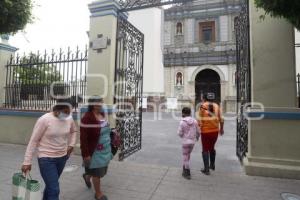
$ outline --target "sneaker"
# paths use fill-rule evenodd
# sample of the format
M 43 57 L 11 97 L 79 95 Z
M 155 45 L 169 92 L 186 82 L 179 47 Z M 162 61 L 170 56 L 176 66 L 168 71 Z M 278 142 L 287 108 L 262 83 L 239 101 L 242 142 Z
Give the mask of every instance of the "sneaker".
M 189 181 L 191 178 L 191 176 L 190 169 L 186 169 L 187 176 L 186 177 Z
M 182 176 L 186 179 L 190 180 L 191 178 L 190 174 L 189 173 L 189 169 L 185 169 L 183 166 L 183 169 Z

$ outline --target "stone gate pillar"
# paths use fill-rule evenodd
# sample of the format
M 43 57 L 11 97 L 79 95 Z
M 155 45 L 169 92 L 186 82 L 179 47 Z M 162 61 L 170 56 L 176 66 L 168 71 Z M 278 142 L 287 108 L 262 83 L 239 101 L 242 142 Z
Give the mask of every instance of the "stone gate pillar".
M 97 0 L 89 5 L 89 9 L 91 13 L 90 21 L 89 40 L 90 42 L 88 63 L 87 86 L 87 96 L 99 95 L 104 98 L 104 101 L 107 105 L 109 110 L 111 111 L 113 106 L 114 100 L 114 84 L 115 70 L 116 48 L 117 22 L 118 12 L 120 9 L 119 3 L 115 0 Z M 111 115 L 109 115 L 110 122 L 112 126 L 116 125 Z
M 300 117 L 300 110 L 296 108 L 296 79 L 295 58 L 294 35 L 294 27 L 284 19 L 277 19 L 267 16 L 263 21 L 259 18 L 265 12 L 257 9 L 254 4 L 254 0 L 250 0 L 250 32 L 252 91 L 252 101 L 260 103 L 264 106 L 264 110 L 258 110 L 252 107 L 249 115 L 253 117 L 264 117 L 260 120 L 249 120 L 249 151 L 247 157 L 244 162 L 247 174 L 285 178 L 295 178 L 300 179 Z
M 0 38 L 0 108 L 4 106 L 3 105 L 5 101 L 5 95 L 6 77 L 6 65 L 8 62 L 11 56 L 12 55 L 14 54 L 17 49 L 18 48 L 13 47 L 8 44 L 8 39 L 10 38 L 6 35 L 2 35 Z

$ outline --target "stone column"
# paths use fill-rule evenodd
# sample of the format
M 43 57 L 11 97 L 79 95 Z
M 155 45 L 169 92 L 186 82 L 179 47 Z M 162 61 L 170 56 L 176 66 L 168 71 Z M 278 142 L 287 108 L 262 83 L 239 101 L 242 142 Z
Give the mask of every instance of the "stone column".
M 0 108 L 4 106 L 3 105 L 5 101 L 5 95 L 6 77 L 6 66 L 11 56 L 14 55 L 15 51 L 17 50 L 16 48 L 9 45 L 8 42 L 8 36 L 4 35 L 4 36 L 2 35 L 0 39 L 0 41 L 3 40 L 0 43 Z
M 252 175 L 269 176 L 283 178 L 296 178 L 300 179 L 300 136 L 299 132 L 300 122 L 300 110 L 296 108 L 296 78 L 295 59 L 294 36 L 294 27 L 284 19 L 272 18 L 268 16 L 262 21 L 259 17 L 264 14 L 264 11 L 255 9 L 254 0 L 250 0 L 250 28 L 251 64 L 252 86 L 252 101 L 261 103 L 264 107 L 264 110 L 251 109 L 250 116 L 255 117 L 264 117 L 260 120 L 250 120 L 249 125 L 249 151 L 247 157 L 244 162 L 247 175 Z
M 104 98 L 104 102 L 111 111 L 114 103 L 114 84 L 115 70 L 116 48 L 117 22 L 118 12 L 120 9 L 119 3 L 115 0 L 97 0 L 90 4 L 89 7 L 91 13 L 90 22 L 89 38 L 90 42 L 88 65 L 87 84 L 87 98 L 94 95 L 98 95 Z M 115 124 L 115 119 L 114 121 L 111 114 L 109 119 L 112 126 L 116 125 Z
M 296 79 L 295 50 L 294 46 L 295 42 L 294 35 L 294 27 L 284 19 L 274 19 L 267 16 L 265 20 L 261 20 L 259 17 L 265 13 L 261 10 L 257 11 L 254 4 L 254 0 L 251 0 L 250 12 L 251 44 L 252 76 L 253 74 L 252 87 L 253 101 L 262 103 L 267 107 L 296 107 L 297 104 L 296 99 Z

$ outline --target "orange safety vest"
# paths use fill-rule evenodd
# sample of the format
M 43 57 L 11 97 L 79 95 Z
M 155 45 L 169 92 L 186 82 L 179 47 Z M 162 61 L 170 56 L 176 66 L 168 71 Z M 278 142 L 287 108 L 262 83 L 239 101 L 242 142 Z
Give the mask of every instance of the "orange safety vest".
M 221 113 L 219 105 L 215 103 L 206 102 L 200 106 L 198 123 L 200 127 L 201 131 L 202 134 L 209 133 L 215 133 L 220 131 L 220 122 L 223 122 L 223 118 L 221 117 Z M 212 104 L 214 108 L 214 113 L 210 113 L 209 110 L 209 105 Z

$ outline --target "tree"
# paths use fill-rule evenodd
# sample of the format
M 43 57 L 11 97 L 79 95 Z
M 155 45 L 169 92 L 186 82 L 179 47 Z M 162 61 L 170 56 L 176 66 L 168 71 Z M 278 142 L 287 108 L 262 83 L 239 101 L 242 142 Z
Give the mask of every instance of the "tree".
M 15 33 L 20 30 L 23 30 L 27 24 L 31 22 L 33 18 L 32 17 L 32 9 L 33 5 L 32 0 L 1 0 L 0 3 L 0 34 L 4 34 Z
M 52 83 L 57 82 L 61 82 L 63 78 L 62 75 L 55 64 L 47 62 L 44 57 L 33 54 L 29 55 L 31 56 L 20 58 L 18 65 L 14 70 L 13 74 L 15 82 L 14 84 L 18 84 L 20 87 L 20 98 L 23 100 L 28 100 L 30 95 L 36 95 L 37 99 L 42 100 L 46 97 L 51 97 L 48 95 L 50 92 Z M 64 94 L 67 87 L 68 86 L 62 83 L 60 84 L 55 84 L 53 91 L 55 95 Z
M 298 0 L 255 0 L 256 6 L 259 8 L 263 8 L 266 12 L 266 14 L 270 14 L 273 17 L 283 17 L 287 19 L 290 22 L 299 30 L 300 30 L 300 1 Z
M 32 54 L 28 57 L 23 57 L 20 61 L 19 67 L 15 69 L 15 76 L 19 83 L 24 84 L 36 84 L 34 85 L 43 84 L 49 85 L 54 82 L 58 82 L 62 80 L 62 76 L 55 65 L 54 64 L 46 63 L 45 62 L 43 58 L 34 54 Z

